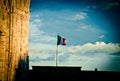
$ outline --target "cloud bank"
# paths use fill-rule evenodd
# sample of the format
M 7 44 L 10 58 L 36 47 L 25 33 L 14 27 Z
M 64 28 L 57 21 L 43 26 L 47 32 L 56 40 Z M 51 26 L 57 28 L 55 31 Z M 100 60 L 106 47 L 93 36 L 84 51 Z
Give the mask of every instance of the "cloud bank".
M 109 43 L 107 44 L 104 42 L 96 42 L 95 44 L 91 43 L 87 43 L 83 45 L 69 46 L 59 46 L 59 54 L 77 54 L 81 55 L 82 54 L 86 55 L 87 54 L 92 54 L 90 55 L 95 54 L 101 54 L 99 53 L 104 54 L 108 54 L 120 52 L 120 44 Z M 52 54 L 56 52 L 56 46 L 51 44 L 50 45 L 46 44 L 35 44 L 33 45 L 35 46 L 30 48 L 30 54 L 31 52 L 33 56 L 34 54 L 39 53 L 44 55 L 45 54 Z M 32 44 L 31 45 L 32 47 Z
M 81 13 L 76 14 L 74 18 L 76 20 L 81 20 L 86 18 L 87 17 L 87 13 L 83 12 L 79 12 Z
M 104 68 L 105 70 L 106 65 L 109 61 L 109 55 L 117 53 L 119 53 L 117 56 L 120 54 L 120 48 L 120 44 L 109 43 L 101 42 L 95 42 L 97 43 L 92 44 L 94 43 L 87 43 L 83 45 L 69 46 L 59 46 L 58 51 L 59 53 L 58 54 L 59 66 L 82 66 L 84 70 L 85 69 L 92 69 L 96 68 L 96 67 L 100 69 Z M 36 65 L 43 66 L 55 66 L 55 61 L 56 49 L 56 45 L 50 44 L 51 45 L 45 44 L 34 44 L 34 47 L 31 47 L 29 50 L 30 60 L 31 58 L 30 62 L 30 66 Z M 117 55 L 112 55 L 115 56 Z

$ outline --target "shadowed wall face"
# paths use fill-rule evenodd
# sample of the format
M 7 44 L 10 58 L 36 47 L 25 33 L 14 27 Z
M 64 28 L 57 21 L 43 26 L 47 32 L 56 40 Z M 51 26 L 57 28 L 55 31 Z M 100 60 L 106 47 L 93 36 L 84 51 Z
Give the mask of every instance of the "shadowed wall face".
M 19 60 L 24 60 L 26 58 L 28 50 L 28 30 L 30 14 L 29 10 L 30 4 L 30 0 L 0 0 L 0 81 L 13 81 L 15 76 L 15 69 L 19 67 L 18 66 Z

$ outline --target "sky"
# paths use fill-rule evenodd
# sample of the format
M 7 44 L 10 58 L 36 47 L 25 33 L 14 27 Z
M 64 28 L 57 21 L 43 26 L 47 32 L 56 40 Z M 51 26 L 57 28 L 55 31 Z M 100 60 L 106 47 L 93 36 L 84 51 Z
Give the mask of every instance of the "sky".
M 64 38 L 64 36 L 67 40 L 66 39 L 67 44 L 66 46 L 60 45 L 58 47 L 58 66 L 64 66 L 83 67 L 80 69 L 85 70 L 93 70 L 96 68 L 101 71 L 120 71 L 120 38 L 119 40 L 120 31 L 119 33 L 120 27 L 120 22 L 119 24 L 120 18 L 120 0 L 31 0 L 30 9 L 30 16 L 29 37 L 29 51 L 28 51 L 30 59 L 30 69 L 32 68 L 31 66 L 56 66 L 55 56 L 56 56 L 57 39 L 57 35 L 59 35 Z

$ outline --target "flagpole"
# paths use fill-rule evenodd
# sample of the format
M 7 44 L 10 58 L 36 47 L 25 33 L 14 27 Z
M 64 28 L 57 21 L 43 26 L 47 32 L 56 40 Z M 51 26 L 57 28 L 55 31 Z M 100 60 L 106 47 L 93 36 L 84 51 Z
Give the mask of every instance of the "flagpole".
M 57 35 L 57 42 L 56 55 L 55 59 L 56 63 L 56 68 L 58 65 L 58 60 L 59 62 L 58 57 L 58 45 L 62 45 L 66 45 L 66 41 L 65 43 L 66 38 L 62 38 L 61 36 Z M 62 44 L 61 43 L 62 41 Z
M 58 46 L 57 44 L 56 55 L 56 68 L 58 64 L 57 55 L 58 57 Z

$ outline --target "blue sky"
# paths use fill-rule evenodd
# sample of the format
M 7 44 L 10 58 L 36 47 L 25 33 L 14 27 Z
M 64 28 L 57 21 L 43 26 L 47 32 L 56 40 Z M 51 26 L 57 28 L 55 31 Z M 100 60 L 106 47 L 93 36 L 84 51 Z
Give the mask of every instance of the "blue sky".
M 59 61 L 59 66 L 81 66 L 86 70 L 94 70 L 94 68 L 97 68 L 101 70 L 116 71 L 120 71 L 120 64 L 119 66 L 120 60 L 120 50 L 119 29 L 119 18 L 120 18 L 118 9 L 120 9 L 120 5 L 119 0 L 102 0 L 100 1 L 94 0 L 46 0 L 31 0 L 30 12 L 31 16 L 30 19 L 29 40 L 29 47 L 30 65 L 49 66 L 55 66 L 55 58 L 56 48 L 57 34 L 68 39 L 65 41 L 67 42 L 67 46 L 59 46 L 59 53 L 58 57 Z

